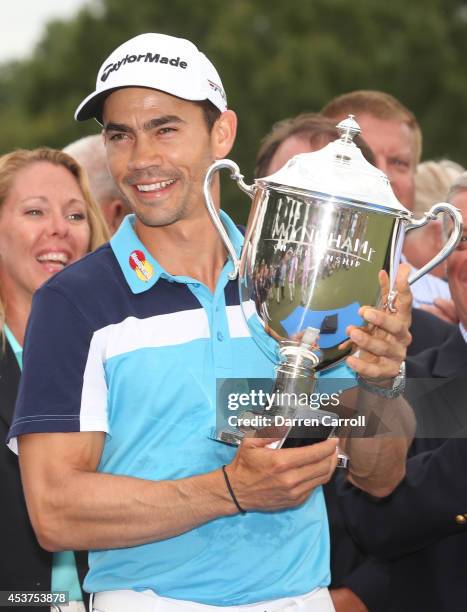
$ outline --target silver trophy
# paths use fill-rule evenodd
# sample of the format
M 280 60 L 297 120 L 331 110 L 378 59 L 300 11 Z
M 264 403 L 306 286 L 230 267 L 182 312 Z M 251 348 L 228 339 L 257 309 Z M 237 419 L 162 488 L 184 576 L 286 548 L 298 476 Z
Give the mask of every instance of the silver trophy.
M 345 358 L 352 350 L 345 331 L 348 325 L 365 325 L 357 310 L 363 305 L 382 307 L 378 274 L 383 268 L 389 275 L 391 291 L 386 306 L 392 310 L 395 298 L 394 283 L 401 255 L 405 233 L 423 226 L 444 212 L 452 218 L 453 229 L 443 249 L 427 264 L 412 275 L 409 281 L 411 285 L 446 258 L 457 246 L 462 234 L 462 217 L 457 209 L 446 203 L 438 203 L 418 220 L 397 200 L 385 174 L 366 161 L 353 139 L 362 130 L 351 115 L 337 126 L 341 137 L 319 151 L 297 155 L 275 174 L 256 180 L 252 186 L 246 185 L 236 163 L 227 159 L 217 161 L 209 167 L 204 184 L 204 194 L 208 210 L 234 264 L 232 279 L 238 277 L 241 306 L 252 335 L 261 347 L 277 364 L 276 390 L 287 392 L 313 392 L 316 372 L 331 367 Z M 240 259 L 223 226 L 211 197 L 211 185 L 214 173 L 226 167 L 238 185 L 253 201 Z M 278 405 L 277 410 L 282 413 L 296 413 L 297 406 Z M 279 434 L 284 438 L 289 431 L 283 430 Z

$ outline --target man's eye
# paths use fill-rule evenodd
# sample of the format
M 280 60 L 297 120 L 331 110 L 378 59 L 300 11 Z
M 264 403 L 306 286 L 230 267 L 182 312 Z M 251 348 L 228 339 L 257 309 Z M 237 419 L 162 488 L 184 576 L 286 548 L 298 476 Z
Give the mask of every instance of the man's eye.
M 410 165 L 408 161 L 398 158 L 393 158 L 391 161 L 391 162 L 394 166 L 406 169 L 407 168 L 408 169 Z
M 109 136 L 109 140 L 112 141 L 120 141 L 125 139 L 129 136 L 127 134 L 123 133 L 117 133 Z
M 160 134 L 166 134 L 177 131 L 176 128 L 170 127 L 162 127 L 164 128 L 160 128 L 158 132 Z

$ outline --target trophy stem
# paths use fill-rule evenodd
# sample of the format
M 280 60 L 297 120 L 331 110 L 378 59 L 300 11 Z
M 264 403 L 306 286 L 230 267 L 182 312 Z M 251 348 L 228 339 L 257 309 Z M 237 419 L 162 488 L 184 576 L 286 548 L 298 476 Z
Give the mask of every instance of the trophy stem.
M 299 345 L 296 341 L 284 341 L 280 342 L 279 351 L 281 362 L 276 368 L 278 378 L 295 379 L 305 377 L 309 380 L 314 380 L 316 368 L 321 360 L 321 353 L 317 346 L 317 341 L 319 337 L 319 329 L 312 327 L 307 327 L 302 334 Z
M 306 397 L 310 400 L 315 389 L 317 381 L 316 367 L 320 360 L 319 351 L 304 347 L 302 342 L 300 347 L 295 347 L 295 351 L 291 351 L 291 347 L 286 347 L 286 351 L 280 351 L 286 354 L 285 360 L 276 368 L 277 375 L 274 389 L 275 397 L 280 398 L 271 409 L 274 416 L 281 415 L 288 419 L 305 416 L 309 408 L 304 409 L 301 399 Z M 275 435 L 282 438 L 268 446 L 276 449 L 281 448 L 287 439 L 294 425 L 276 427 Z M 338 451 L 338 468 L 347 468 L 350 460 L 345 453 Z M 313 411 L 313 416 L 320 422 L 323 416 L 337 416 L 333 414 L 319 409 Z M 322 439 L 334 433 L 334 426 L 324 426 L 327 430 Z M 293 439 L 287 442 L 287 446 L 295 446 Z
M 312 347 L 319 332 L 310 327 L 305 334 L 300 345 L 286 341 L 281 344 L 279 350 L 282 360 L 276 368 L 276 378 L 273 392 L 274 404 L 267 410 L 276 423 L 284 421 L 284 425 L 276 425 L 271 432 L 271 437 L 278 437 L 278 441 L 271 444 L 271 448 L 281 448 L 294 425 L 288 424 L 293 421 L 302 407 L 308 404 L 316 385 L 316 367 L 320 360 L 319 350 Z
M 315 376 L 316 361 L 310 360 L 308 351 L 299 352 L 291 355 L 287 355 L 285 360 L 280 365 L 276 366 L 277 378 L 276 386 L 281 379 L 287 386 L 286 380 L 288 382 L 304 377 L 309 380 L 313 380 Z

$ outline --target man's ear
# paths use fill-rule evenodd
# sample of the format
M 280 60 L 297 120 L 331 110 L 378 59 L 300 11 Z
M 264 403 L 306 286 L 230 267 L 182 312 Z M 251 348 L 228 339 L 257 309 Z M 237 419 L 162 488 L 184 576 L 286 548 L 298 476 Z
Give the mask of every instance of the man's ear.
M 237 128 L 237 117 L 233 110 L 227 110 L 221 114 L 212 127 L 211 137 L 215 159 L 221 159 L 227 156 L 231 149 L 235 140 Z
M 106 220 L 107 224 L 112 235 L 116 232 L 120 225 L 123 219 L 129 211 L 127 206 L 120 199 L 116 198 L 112 200 L 105 203 L 102 207 L 102 211 Z

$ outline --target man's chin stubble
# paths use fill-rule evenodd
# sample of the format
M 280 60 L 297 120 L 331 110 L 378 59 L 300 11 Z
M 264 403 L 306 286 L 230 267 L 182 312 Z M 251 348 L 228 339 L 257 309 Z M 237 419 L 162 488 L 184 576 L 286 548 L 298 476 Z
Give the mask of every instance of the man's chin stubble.
M 145 214 L 140 211 L 135 211 L 135 215 L 142 224 L 147 227 L 163 227 L 172 225 L 178 221 L 183 216 L 181 211 L 177 211 L 177 213 L 162 215 L 149 215 Z

